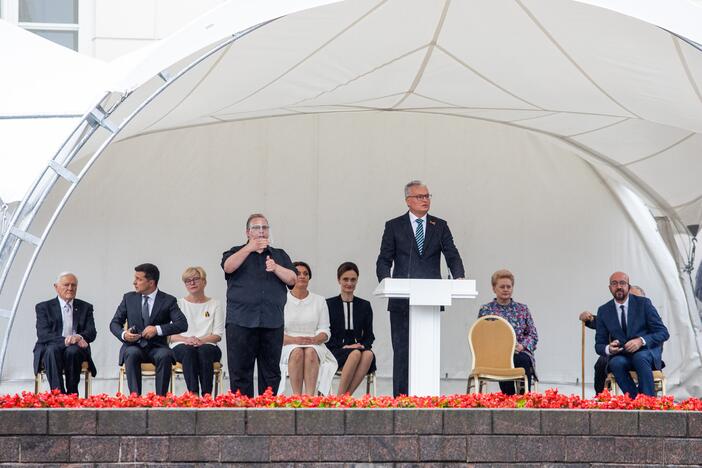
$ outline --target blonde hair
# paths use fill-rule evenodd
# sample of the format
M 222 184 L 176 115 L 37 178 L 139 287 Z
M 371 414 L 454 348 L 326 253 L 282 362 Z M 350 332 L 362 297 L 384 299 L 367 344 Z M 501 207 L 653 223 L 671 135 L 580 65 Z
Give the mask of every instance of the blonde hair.
M 491 280 L 492 286 L 495 287 L 499 279 L 509 279 L 514 287 L 514 275 L 509 270 L 505 269 L 500 269 L 493 273 Z
M 194 276 L 198 273 L 203 282 L 206 282 L 207 275 L 205 271 L 202 267 L 198 266 L 193 266 L 185 269 L 181 276 L 182 282 L 189 278 Z

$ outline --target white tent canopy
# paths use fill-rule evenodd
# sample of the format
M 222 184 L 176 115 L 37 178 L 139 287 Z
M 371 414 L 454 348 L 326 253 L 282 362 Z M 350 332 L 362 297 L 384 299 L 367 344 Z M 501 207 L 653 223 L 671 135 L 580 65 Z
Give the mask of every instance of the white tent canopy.
M 480 303 L 491 300 L 488 277 L 496 268 L 509 267 L 517 274 L 517 297 L 531 306 L 541 337 L 537 358 L 541 379 L 558 384 L 574 381 L 579 373 L 578 311 L 607 301 L 606 278 L 614 269 L 624 269 L 647 290 L 672 332 L 666 351 L 667 369 L 675 395 L 700 394 L 700 324 L 681 265 L 686 261 L 685 225 L 700 223 L 702 190 L 697 182 L 702 144 L 702 56 L 688 24 L 701 24 L 702 10 L 683 2 L 666 2 L 665 31 L 651 23 L 652 5 L 637 18 L 631 4 L 618 5 L 627 15 L 575 1 L 399 1 L 358 0 L 341 2 L 305 1 L 235 1 L 224 5 L 165 40 L 114 65 L 112 90 L 54 159 L 62 169 L 47 170 L 18 212 L 15 233 L 6 238 L 1 252 L 4 270 L 0 309 L 6 309 L 6 350 L 28 356 L 34 319 L 30 305 L 47 296 L 54 272 L 71 268 L 82 278 L 80 295 L 96 304 L 100 334 L 94 350 L 102 377 L 114 377 L 117 342 L 105 328 L 134 265 L 150 259 L 164 269 L 163 289 L 179 295 L 178 272 L 191 263 L 203 264 L 210 273 L 209 294 L 223 299 L 225 286 L 219 278 L 219 252 L 241 241 L 242 222 L 251 211 L 265 211 L 275 227 L 274 239 L 296 258 L 309 260 L 315 272 L 312 289 L 329 297 L 336 292 L 334 272 L 341 260 L 356 260 L 362 268 L 359 295 L 368 297 L 375 284 L 373 265 L 384 220 L 403 211 L 401 192 L 404 182 L 417 176 L 426 179 L 435 195 L 433 213 L 449 220 L 471 277 L 479 279 Z M 453 306 L 444 317 L 442 369 L 448 378 L 465 378 L 469 360 L 465 335 L 479 305 L 471 302 Z M 389 327 L 380 301 L 374 301 L 380 375 L 390 375 Z M 1 372 L 4 381 L 27 379 L 29 366 L 6 359 Z M 690 41 L 675 35 L 675 17 Z M 672 234 L 664 240 L 657 230 L 668 226 Z

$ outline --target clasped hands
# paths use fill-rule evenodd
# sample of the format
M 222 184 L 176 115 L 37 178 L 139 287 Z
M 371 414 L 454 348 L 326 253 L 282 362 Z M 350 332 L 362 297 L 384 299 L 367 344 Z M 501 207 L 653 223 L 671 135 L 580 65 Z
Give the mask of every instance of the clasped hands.
M 353 344 L 343 346 L 343 348 L 352 349 L 360 349 L 362 350 L 366 348 L 361 344 L 359 343 L 355 343 Z
M 619 339 L 612 341 L 609 345 L 609 350 L 610 354 L 617 354 L 623 351 L 630 353 L 634 353 L 640 349 L 643 345 L 643 341 L 640 337 L 636 337 L 626 342 L 623 348 L 620 345 Z
M 84 349 L 88 347 L 88 344 L 86 340 L 80 335 L 75 334 L 77 335 L 72 335 L 65 337 L 64 342 L 67 347 L 76 343 L 79 347 Z
M 157 335 L 157 330 L 155 326 L 149 325 L 140 333 L 133 332 L 132 329 L 130 329 L 124 332 L 124 340 L 128 342 L 135 342 L 142 338 L 146 339 L 150 339 Z
M 316 337 L 289 337 L 291 344 L 302 345 L 316 345 L 321 344 L 317 342 Z

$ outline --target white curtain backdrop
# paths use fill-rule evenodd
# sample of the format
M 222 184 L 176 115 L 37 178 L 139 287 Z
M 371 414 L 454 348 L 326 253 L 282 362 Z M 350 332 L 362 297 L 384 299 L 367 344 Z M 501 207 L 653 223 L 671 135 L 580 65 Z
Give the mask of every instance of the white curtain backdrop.
M 310 290 L 328 297 L 339 293 L 334 271 L 342 261 L 354 260 L 362 270 L 357 295 L 372 300 L 379 376 L 391 376 L 392 355 L 385 302 L 370 295 L 377 284 L 374 268 L 384 221 L 405 212 L 403 185 L 414 177 L 425 180 L 434 196 L 431 213 L 448 220 L 470 277 L 478 281 L 479 299 L 454 303 L 442 316 L 442 377 L 465 379 L 470 362 L 466 331 L 476 318 L 479 305 L 493 299 L 488 278 L 495 269 L 507 267 L 516 275 L 515 300 L 529 304 L 540 335 L 536 356 L 539 375 L 547 387 L 574 383 L 580 374 L 580 311 L 595 308 L 611 298 L 607 288 L 608 275 L 615 270 L 628 271 L 633 282 L 644 287 L 672 332 L 664 357 L 671 375 L 671 392 L 681 397 L 698 389 L 697 378 L 684 373 L 687 365 L 699 365 L 689 321 L 675 313 L 682 305 L 671 299 L 675 286 L 654 263 L 661 261 L 659 245 L 655 254 L 631 219 L 651 217 L 645 210 L 630 214 L 588 163 L 548 136 L 507 126 L 457 117 L 399 113 L 369 113 L 282 117 L 203 126 L 136 137 L 111 146 L 72 197 L 51 234 L 32 273 L 15 322 L 2 379 L 4 390 L 32 379 L 31 354 L 35 334 L 33 305 L 54 295 L 51 285 L 57 272 L 69 269 L 79 275 L 79 297 L 94 304 L 98 337 L 92 348 L 99 378 L 116 378 L 119 343 L 108 331 L 108 324 L 123 293 L 130 290 L 134 264 L 149 261 L 161 267 L 161 289 L 178 297 L 186 293 L 179 277 L 185 266 L 202 265 L 208 273 L 208 294 L 224 301 L 226 287 L 219 264 L 222 252 L 244 240 L 243 226 L 248 214 L 260 211 L 269 216 L 274 244 L 285 249 L 292 258 L 309 262 L 314 272 Z M 586 351 L 587 380 L 591 381 L 595 333 L 589 333 Z M 96 382 L 96 391 L 116 392 L 115 381 Z M 680 375 L 689 379 L 684 387 L 677 387 Z

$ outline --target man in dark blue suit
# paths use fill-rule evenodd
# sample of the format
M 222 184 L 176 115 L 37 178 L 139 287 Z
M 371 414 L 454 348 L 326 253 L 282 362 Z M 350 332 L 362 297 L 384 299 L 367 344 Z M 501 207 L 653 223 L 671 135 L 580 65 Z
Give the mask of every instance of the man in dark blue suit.
M 431 196 L 426 185 L 416 179 L 405 185 L 405 199 L 409 211 L 401 216 L 386 222 L 376 266 L 376 274 L 379 281 L 391 276 L 391 267 L 393 278 L 441 279 L 440 258 L 443 253 L 450 271 L 455 279 L 465 278 L 464 266 L 446 221 L 428 214 L 431 202 Z M 405 299 L 389 299 L 388 308 L 390 315 L 392 344 L 393 348 L 393 392 L 395 396 L 408 393 L 409 347 L 409 301 Z
M 622 272 L 615 272 L 609 278 L 609 289 L 614 299 L 598 308 L 596 327 L 596 352 L 600 355 L 609 357 L 608 365 L 622 391 L 634 399 L 639 393 L 655 396 L 653 377 L 653 370 L 662 368 L 662 344 L 669 338 L 669 334 L 657 311 L 649 299 L 629 294 L 630 287 L 628 275 Z M 638 388 L 628 373 L 633 370 L 638 374 Z
M 175 361 L 173 352 L 168 345 L 167 336 L 182 333 L 188 329 L 187 319 L 178 307 L 176 298 L 159 290 L 158 285 L 160 273 L 156 266 L 148 263 L 135 266 L 135 272 L 133 284 L 135 290 L 124 295 L 110 324 L 110 331 L 123 343 L 119 356 L 119 364 L 125 366 L 130 393 L 141 394 L 142 389 L 141 374 L 141 362 L 154 363 L 156 368 L 156 380 L 155 389 L 157 394 L 166 395 L 170 380 L 172 365 Z M 126 323 L 130 326 L 127 330 L 123 329 Z
M 96 336 L 92 305 L 76 298 L 78 283 L 77 277 L 72 273 L 66 272 L 59 275 L 54 286 L 58 297 L 36 304 L 36 315 L 37 340 L 34 350 L 34 373 L 37 374 L 43 368 L 51 389 L 58 389 L 63 393 L 78 393 L 78 385 L 80 378 L 82 363 L 87 360 L 92 377 L 96 375 L 96 369 L 91 357 L 89 344 L 95 340 Z M 66 381 L 64 386 L 63 373 Z

